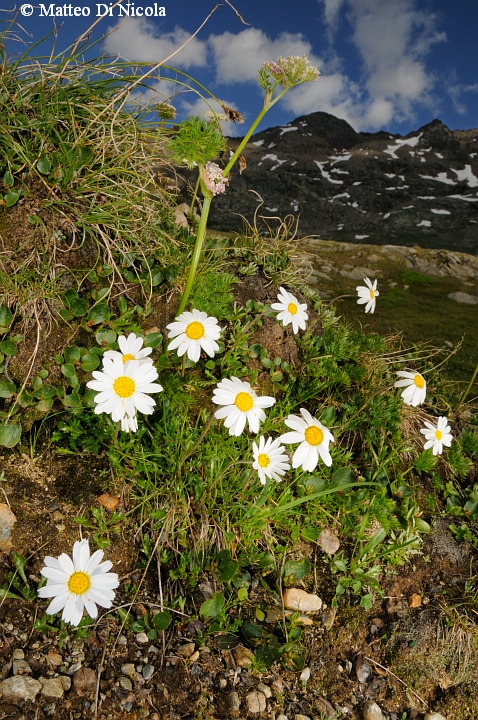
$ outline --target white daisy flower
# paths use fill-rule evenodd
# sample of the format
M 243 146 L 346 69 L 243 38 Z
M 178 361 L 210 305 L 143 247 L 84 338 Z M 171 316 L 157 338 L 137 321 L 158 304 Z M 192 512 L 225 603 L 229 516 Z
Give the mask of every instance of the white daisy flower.
M 266 396 L 258 397 L 248 382 L 242 381 L 236 377 L 220 381 L 214 391 L 212 401 L 217 404 L 225 406 L 217 410 L 214 414 L 217 419 L 225 418 L 225 425 L 229 430 L 229 435 L 238 436 L 242 434 L 247 419 L 250 431 L 255 433 L 259 431 L 260 423 L 265 420 L 265 414 L 263 408 L 272 406 L 276 400 L 272 397 Z
M 377 279 L 374 280 L 373 284 L 367 276 L 364 280 L 367 286 L 357 286 L 356 288 L 359 298 L 357 301 L 358 304 L 363 304 L 367 303 L 365 308 L 365 312 L 368 313 L 369 312 L 374 313 L 375 308 L 376 304 L 376 298 L 379 294 L 379 291 L 375 288 L 377 288 Z
M 56 614 L 63 609 L 62 620 L 75 626 L 81 621 L 84 608 L 92 619 L 98 616 L 97 605 L 106 608 L 110 608 L 115 596 L 114 589 L 119 586 L 118 574 L 108 572 L 112 567 L 111 561 L 101 562 L 103 555 L 103 550 L 97 550 L 90 558 L 90 551 L 87 538 L 74 543 L 72 559 L 64 553 L 60 555 L 58 559 L 48 556 L 44 560 L 46 566 L 40 571 L 43 576 L 47 578 L 47 584 L 37 591 L 40 598 L 53 598 L 46 611 L 50 615 Z
M 404 378 L 395 382 L 394 387 L 405 387 L 405 390 L 401 394 L 402 397 L 405 404 L 416 407 L 424 402 L 426 397 L 426 384 L 425 380 L 421 374 L 417 372 L 402 371 L 398 371 L 397 374 L 399 377 Z
M 128 337 L 124 336 L 118 336 L 118 343 L 121 352 L 112 350 L 109 350 L 104 353 L 103 358 L 111 359 L 120 358 L 125 363 L 129 360 L 137 360 L 141 364 L 148 363 L 152 363 L 152 359 L 146 356 L 151 354 L 153 348 L 145 348 L 141 349 L 143 344 L 143 339 L 134 333 L 130 333 Z
M 290 469 L 290 465 L 288 461 L 288 457 L 285 453 L 285 449 L 280 443 L 280 439 L 273 440 L 269 437 L 265 442 L 263 435 L 259 439 L 259 446 L 253 441 L 253 449 L 254 461 L 252 467 L 258 471 L 260 481 L 264 486 L 266 483 L 266 478 L 270 478 L 279 482 L 286 471 Z
M 131 421 L 135 416 L 137 411 L 146 414 L 152 414 L 155 402 L 148 394 L 163 391 L 162 386 L 153 382 L 159 376 L 152 363 L 141 363 L 137 360 L 129 360 L 124 364 L 121 358 L 116 357 L 112 359 L 106 358 L 103 364 L 103 372 L 93 371 L 94 380 L 88 382 L 87 387 L 99 391 L 94 400 L 96 404 L 95 413 L 99 414 L 105 412 L 111 415 L 113 422 L 129 418 L 130 429 L 132 429 Z
M 202 349 L 211 357 L 220 349 L 216 341 L 220 336 L 221 329 L 216 318 L 207 315 L 207 313 L 194 309 L 190 312 L 186 311 L 180 314 L 178 318 L 173 322 L 166 326 L 169 331 L 168 338 L 174 338 L 168 346 L 168 350 L 172 350 L 177 349 L 177 353 L 180 357 L 186 353 L 188 358 L 194 362 L 198 362 Z
M 431 448 L 434 456 L 443 453 L 443 446 L 450 447 L 453 437 L 450 432 L 450 428 L 447 417 L 439 417 L 436 426 L 430 423 L 425 421 L 426 428 L 420 430 L 427 441 L 424 446 L 425 450 Z
M 332 466 L 332 459 L 328 447 L 330 442 L 334 442 L 334 439 L 330 431 L 324 426 L 305 409 L 301 408 L 302 417 L 291 415 L 284 421 L 287 426 L 292 428 L 293 432 L 286 433 L 279 438 L 280 441 L 287 444 L 292 443 L 301 443 L 294 453 L 292 463 L 292 468 L 297 468 L 301 466 L 305 471 L 312 472 L 318 464 L 319 455 L 327 466 Z
M 277 320 L 281 321 L 284 327 L 292 323 L 293 332 L 297 334 L 300 329 L 305 330 L 306 326 L 306 320 L 308 320 L 307 307 L 307 303 L 300 304 L 296 298 L 282 287 L 280 287 L 280 292 L 277 297 L 280 302 L 271 304 L 272 309 L 281 311 L 277 316 Z

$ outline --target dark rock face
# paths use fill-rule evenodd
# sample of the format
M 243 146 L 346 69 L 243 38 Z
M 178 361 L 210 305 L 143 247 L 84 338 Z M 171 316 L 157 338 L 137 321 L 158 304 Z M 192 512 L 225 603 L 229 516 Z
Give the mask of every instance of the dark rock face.
M 241 176 L 235 166 L 226 195 L 218 196 L 212 203 L 209 226 L 218 230 L 241 230 L 244 226 L 243 216 L 251 224 L 261 196 L 263 203 L 257 215 L 260 226 L 260 217 L 299 218 L 299 235 L 319 235 L 328 239 L 377 244 L 416 245 L 478 253 L 478 130 L 452 131 L 437 119 L 404 137 L 387 133 L 358 133 L 346 122 L 326 113 L 318 112 L 298 118 L 285 126 L 271 128 L 256 134 L 244 151 L 247 167 Z M 240 141 L 236 138 L 228 140 L 229 147 L 235 149 Z

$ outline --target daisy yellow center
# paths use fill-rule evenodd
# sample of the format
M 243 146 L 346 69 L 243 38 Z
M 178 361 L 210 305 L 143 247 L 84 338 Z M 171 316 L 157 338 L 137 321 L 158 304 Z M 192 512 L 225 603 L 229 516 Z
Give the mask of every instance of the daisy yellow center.
M 263 468 L 267 467 L 270 463 L 270 459 L 269 458 L 266 454 L 262 453 L 258 455 L 258 459 L 257 460 L 260 467 Z
M 324 436 L 322 430 L 316 426 L 314 425 L 308 427 L 305 431 L 304 436 L 305 434 L 305 439 L 310 445 L 315 446 L 319 445 L 323 440 Z
M 370 295 L 371 299 L 374 299 L 375 297 L 375 291 L 372 289 L 370 289 Z
M 414 376 L 414 380 L 413 381 L 416 386 L 421 389 L 424 387 L 425 383 L 424 379 L 419 375 L 418 374 Z
M 130 377 L 124 376 L 120 376 L 114 381 L 113 388 L 116 395 L 122 398 L 126 398 L 130 397 L 134 394 L 135 390 L 135 383 Z
M 89 588 L 91 584 L 90 577 L 86 573 L 81 571 L 73 572 L 68 581 L 68 587 L 69 591 L 77 595 L 81 595 L 85 593 Z
M 441 431 L 437 429 L 435 432 L 435 437 L 439 442 L 442 438 L 442 433 Z
M 234 402 L 236 406 L 240 411 L 244 412 L 248 412 L 253 406 L 253 401 L 252 397 L 249 393 L 245 392 L 239 392 L 236 397 Z
M 124 354 L 122 358 L 123 359 L 123 363 L 125 363 L 130 360 L 136 360 L 135 356 L 129 353 L 125 354 Z
M 194 322 L 189 323 L 186 329 L 185 333 L 188 338 L 192 340 L 198 340 L 202 338 L 205 334 L 204 327 L 201 322 L 196 321 L 192 321 Z
M 295 315 L 297 313 L 298 309 L 298 308 L 296 304 L 291 302 L 291 303 L 288 304 L 288 311 L 291 315 Z

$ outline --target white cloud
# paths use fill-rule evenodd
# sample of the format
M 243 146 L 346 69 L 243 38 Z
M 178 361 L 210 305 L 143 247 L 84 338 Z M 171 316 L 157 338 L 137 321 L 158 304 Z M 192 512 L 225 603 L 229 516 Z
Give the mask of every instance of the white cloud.
M 191 34 L 178 26 L 171 32 L 158 35 L 152 23 L 143 18 L 128 18 L 119 22 L 114 28 L 110 28 L 105 43 L 105 49 L 107 53 L 120 56 L 134 62 L 143 62 L 158 63 L 168 58 L 190 38 Z M 194 37 L 178 54 L 171 58 L 171 64 L 182 68 L 203 67 L 207 64 L 207 42 Z
M 209 42 L 214 57 L 217 81 L 221 83 L 240 83 L 252 81 L 257 77 L 258 71 L 264 62 L 268 60 L 276 60 L 278 56 L 301 55 L 306 55 L 312 64 L 318 64 L 319 58 L 314 57 L 311 44 L 302 34 L 282 33 L 274 40 L 268 37 L 262 30 L 255 28 L 250 28 L 235 34 L 226 31 L 220 35 L 210 35 Z

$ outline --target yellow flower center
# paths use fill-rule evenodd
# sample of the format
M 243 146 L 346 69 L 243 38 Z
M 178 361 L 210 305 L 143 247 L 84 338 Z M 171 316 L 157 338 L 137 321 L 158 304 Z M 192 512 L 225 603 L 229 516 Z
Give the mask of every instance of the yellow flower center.
M 123 359 L 123 363 L 125 363 L 130 360 L 136 360 L 135 356 L 131 354 L 127 353 L 128 354 L 124 354 L 122 358 Z
M 441 431 L 437 429 L 435 432 L 435 436 L 438 441 L 440 441 L 442 438 L 442 433 Z
M 288 311 L 291 315 L 295 315 L 297 313 L 298 309 L 298 308 L 296 304 L 291 302 L 291 303 L 288 304 Z
M 413 381 L 416 386 L 421 389 L 424 387 L 425 383 L 425 382 L 421 375 L 417 374 L 416 374 Z
M 135 390 L 135 383 L 130 377 L 124 376 L 119 376 L 114 382 L 113 387 L 114 391 L 118 396 L 122 398 L 126 398 L 130 397 L 134 394 Z
M 375 297 L 375 291 L 372 289 L 370 289 L 370 295 L 371 299 L 374 299 Z
M 89 588 L 91 584 L 90 577 L 86 573 L 81 571 L 73 572 L 68 581 L 68 589 L 73 593 L 77 595 L 81 595 L 85 593 Z
M 238 409 L 243 412 L 248 412 L 253 406 L 253 398 L 249 393 L 245 392 L 239 392 L 235 399 L 235 404 Z
M 192 321 L 194 322 L 189 323 L 186 329 L 185 333 L 189 339 L 194 340 L 198 340 L 202 338 L 205 334 L 204 327 L 201 322 L 196 321 Z
M 305 439 L 310 445 L 315 446 L 319 445 L 323 441 L 324 435 L 321 429 L 314 425 L 308 427 L 305 431 L 304 436 L 305 434 Z
M 258 455 L 258 462 L 259 466 L 263 468 L 267 467 L 270 463 L 270 459 L 269 458 L 266 454 L 262 453 Z

